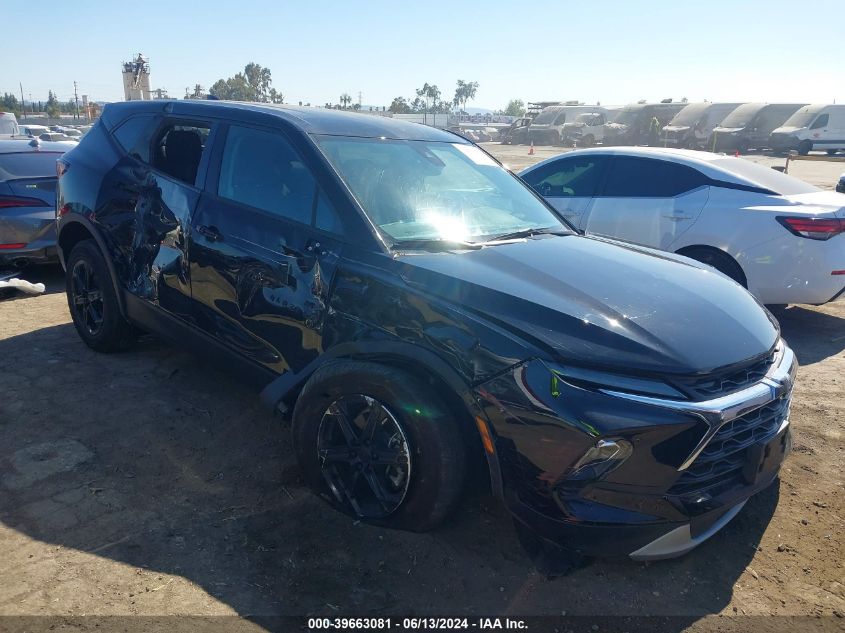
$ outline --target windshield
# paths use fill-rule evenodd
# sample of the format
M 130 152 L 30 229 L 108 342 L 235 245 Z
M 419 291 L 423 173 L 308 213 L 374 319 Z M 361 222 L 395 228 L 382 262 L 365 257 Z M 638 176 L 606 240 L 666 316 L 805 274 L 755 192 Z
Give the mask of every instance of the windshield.
M 721 158 L 711 161 L 713 166 L 724 169 L 753 183 L 758 186 L 770 190 L 779 195 L 788 195 L 808 193 L 819 191 L 819 189 L 801 180 L 743 158 Z
M 670 121 L 669 126 L 685 126 L 690 127 L 697 123 L 711 105 L 708 103 L 701 103 L 699 104 L 692 104 L 685 107 Z
M 29 151 L 22 153 L 16 153 L 0 154 L 0 181 L 24 178 L 56 177 L 56 161 L 62 153 L 51 152 Z
M 728 128 L 743 128 L 748 126 L 756 115 L 766 106 L 763 104 L 748 103 L 738 107 L 732 112 L 720 123 L 719 127 Z
M 799 128 L 804 127 L 808 127 L 816 117 L 819 112 L 823 110 L 826 106 L 808 106 L 800 109 L 783 123 L 782 127 L 795 127 Z
M 639 108 L 634 109 L 626 109 L 620 110 L 618 114 L 614 117 L 612 122 L 622 125 L 632 125 L 636 121 L 638 116 L 643 110 Z
M 551 124 L 555 119 L 560 112 L 561 112 L 561 108 L 546 108 L 533 120 L 533 124 Z
M 468 144 L 331 136 L 317 136 L 319 145 L 372 221 L 395 241 L 442 241 L 473 242 L 517 231 L 545 228 L 567 231 L 567 227 L 520 181 L 478 148 Z

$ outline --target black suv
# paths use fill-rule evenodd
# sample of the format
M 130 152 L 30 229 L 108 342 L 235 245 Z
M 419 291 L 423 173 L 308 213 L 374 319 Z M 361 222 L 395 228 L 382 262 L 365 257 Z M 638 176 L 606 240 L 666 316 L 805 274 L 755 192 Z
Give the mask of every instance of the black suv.
M 58 245 L 67 274 L 67 301 L 79 336 L 93 349 L 104 352 L 126 349 L 141 330 L 173 338 L 220 357 L 242 375 L 254 378 L 268 407 L 291 412 L 295 449 L 307 482 L 336 508 L 371 523 L 415 530 L 431 529 L 454 509 L 475 468 L 482 466 L 520 525 L 585 555 L 626 555 L 645 560 L 682 554 L 713 534 L 735 515 L 750 496 L 772 482 L 789 447 L 788 408 L 796 363 L 773 318 L 742 288 L 720 274 L 689 259 L 604 239 L 581 236 L 518 179 L 476 146 L 451 133 L 381 117 L 324 110 L 208 101 L 152 101 L 108 105 L 96 126 L 59 162 Z

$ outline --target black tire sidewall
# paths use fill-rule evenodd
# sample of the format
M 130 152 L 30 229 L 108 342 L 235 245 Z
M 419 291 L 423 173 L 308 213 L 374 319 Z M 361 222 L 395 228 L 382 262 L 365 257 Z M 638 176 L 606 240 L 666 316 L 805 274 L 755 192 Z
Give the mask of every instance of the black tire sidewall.
M 91 348 L 98 351 L 115 351 L 125 349 L 134 340 L 132 328 L 122 317 L 109 270 L 96 244 L 89 239 L 76 244 L 68 258 L 66 272 L 66 291 L 68 306 L 75 327 L 80 337 Z M 103 325 L 99 332 L 91 334 L 83 324 L 79 323 L 73 304 L 72 293 L 72 279 L 74 267 L 81 260 L 85 260 L 94 273 L 103 298 Z
M 342 395 L 361 394 L 375 398 L 388 407 L 405 433 L 411 453 L 411 481 L 405 498 L 397 510 L 387 517 L 361 520 L 371 524 L 416 531 L 426 531 L 436 526 L 450 513 L 460 496 L 465 481 L 465 455 L 464 444 L 457 422 L 431 387 L 415 377 L 401 370 L 370 362 L 343 361 L 330 363 L 317 370 L 300 394 L 294 410 L 292 428 L 294 448 L 306 482 L 323 498 L 338 510 L 358 518 L 349 508 L 337 501 L 323 478 L 316 452 L 318 430 L 323 414 L 330 404 Z M 420 403 L 412 408 L 399 403 Z M 423 414 L 417 415 L 413 408 L 419 408 Z

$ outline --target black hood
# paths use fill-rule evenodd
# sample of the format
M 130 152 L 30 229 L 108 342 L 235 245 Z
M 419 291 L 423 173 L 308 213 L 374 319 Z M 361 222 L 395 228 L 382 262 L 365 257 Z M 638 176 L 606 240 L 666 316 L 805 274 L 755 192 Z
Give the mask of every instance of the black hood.
M 630 371 L 681 374 L 700 373 L 749 360 L 769 352 L 775 344 L 780 332 L 762 307 L 747 291 L 721 274 L 685 258 L 607 240 L 574 236 L 548 236 L 469 251 L 401 256 L 402 274 L 407 283 L 439 296 L 537 342 L 559 361 Z

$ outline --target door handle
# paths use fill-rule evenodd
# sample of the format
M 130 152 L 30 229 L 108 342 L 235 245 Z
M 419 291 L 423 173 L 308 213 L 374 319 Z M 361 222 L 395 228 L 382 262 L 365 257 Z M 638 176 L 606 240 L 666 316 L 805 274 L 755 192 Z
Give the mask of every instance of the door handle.
M 201 225 L 196 228 L 197 232 L 204 236 L 208 241 L 214 242 L 222 240 L 222 235 L 218 229 L 213 226 L 209 226 Z
M 664 214 L 663 217 L 671 220 L 676 221 L 692 219 L 692 216 L 683 215 L 675 214 L 667 215 L 669 214 Z

